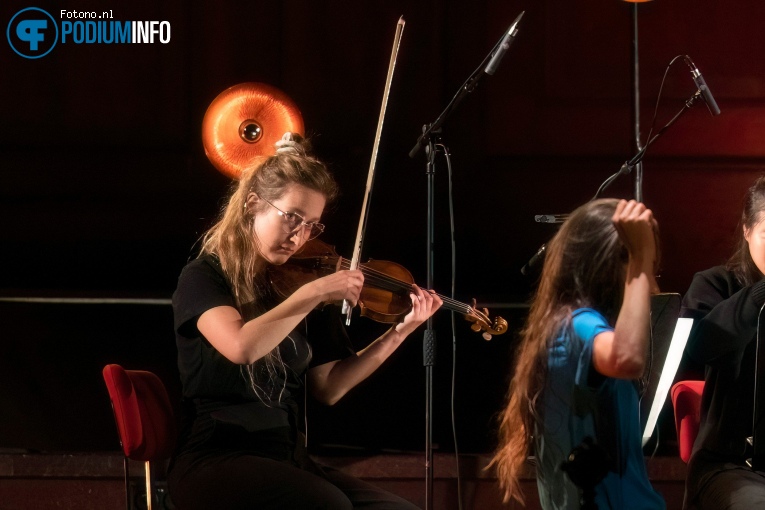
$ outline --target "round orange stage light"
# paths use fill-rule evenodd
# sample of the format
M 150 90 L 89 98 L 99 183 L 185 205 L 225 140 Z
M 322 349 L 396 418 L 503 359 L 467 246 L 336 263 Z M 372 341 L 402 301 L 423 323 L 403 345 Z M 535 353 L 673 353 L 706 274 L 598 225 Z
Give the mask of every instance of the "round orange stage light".
M 283 92 L 275 87 L 263 83 L 249 82 L 230 87 L 216 97 L 207 109 L 202 124 L 202 140 L 206 155 L 217 170 L 234 179 L 238 179 L 245 169 L 256 166 L 275 153 L 275 144 L 287 131 L 304 135 L 304 124 L 299 110 L 293 101 Z

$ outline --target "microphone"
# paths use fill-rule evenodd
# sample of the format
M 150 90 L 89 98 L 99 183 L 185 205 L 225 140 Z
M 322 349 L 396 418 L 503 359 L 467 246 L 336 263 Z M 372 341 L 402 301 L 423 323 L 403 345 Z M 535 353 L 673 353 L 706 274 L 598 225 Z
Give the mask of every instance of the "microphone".
M 689 56 L 685 55 L 684 59 L 691 70 L 691 74 L 694 82 L 701 93 L 705 101 L 710 112 L 714 116 L 720 114 L 720 110 L 702 75 L 694 63 Z
M 545 258 L 547 245 L 543 244 L 531 258 L 526 265 L 521 268 L 521 273 L 525 276 L 529 276 L 532 270 Z
M 484 71 L 487 75 L 493 75 L 497 69 L 501 61 L 514 39 L 516 34 L 518 33 L 517 26 L 525 11 L 522 11 L 511 25 L 501 41 L 496 52 L 492 56 Z

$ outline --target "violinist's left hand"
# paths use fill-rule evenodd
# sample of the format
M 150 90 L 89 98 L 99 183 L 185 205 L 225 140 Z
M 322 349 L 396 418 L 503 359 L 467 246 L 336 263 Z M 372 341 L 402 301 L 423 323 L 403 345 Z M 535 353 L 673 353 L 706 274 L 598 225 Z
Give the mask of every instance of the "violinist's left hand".
M 438 310 L 442 306 L 443 302 L 441 298 L 432 290 L 424 290 L 417 286 L 413 285 L 414 292 L 410 294 L 412 301 L 412 310 L 404 317 L 403 321 L 395 326 L 395 330 L 401 334 L 408 335 L 412 333 L 418 326 L 424 322 Z
M 429 318 L 443 303 L 441 299 L 435 292 L 423 290 L 413 284 L 413 289 L 410 295 L 412 300 L 412 309 L 404 318 L 402 322 L 389 329 L 385 333 L 354 356 L 349 356 L 342 359 L 328 362 L 311 368 L 308 373 L 310 380 L 309 387 L 316 398 L 321 402 L 331 405 L 335 403 L 352 388 L 371 374 L 398 348 L 408 335 Z

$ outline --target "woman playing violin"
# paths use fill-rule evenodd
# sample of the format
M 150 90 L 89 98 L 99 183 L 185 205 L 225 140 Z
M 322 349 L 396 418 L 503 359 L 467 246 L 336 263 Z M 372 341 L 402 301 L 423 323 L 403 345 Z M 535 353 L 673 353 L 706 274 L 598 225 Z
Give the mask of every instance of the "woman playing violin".
M 200 255 L 183 269 L 173 299 L 174 318 L 186 422 L 167 478 L 170 495 L 180 509 L 318 508 L 345 509 L 358 508 L 415 509 L 410 502 L 342 473 L 316 464 L 308 457 L 299 424 L 298 402 L 304 386 L 318 401 L 332 405 L 377 369 L 407 337 L 442 305 L 437 294 L 412 286 L 412 310 L 400 321 L 360 352 L 353 350 L 341 323 L 339 307 L 320 305 L 346 301 L 356 305 L 365 279 L 360 270 L 342 270 L 306 283 L 285 299 L 278 298 L 267 277 L 267 267 L 284 264 L 299 248 L 325 230 L 320 220 L 326 204 L 337 196 L 337 185 L 323 164 L 307 153 L 305 141 L 288 133 L 277 145 L 277 153 L 256 168 L 244 172 L 216 224 L 204 235 Z

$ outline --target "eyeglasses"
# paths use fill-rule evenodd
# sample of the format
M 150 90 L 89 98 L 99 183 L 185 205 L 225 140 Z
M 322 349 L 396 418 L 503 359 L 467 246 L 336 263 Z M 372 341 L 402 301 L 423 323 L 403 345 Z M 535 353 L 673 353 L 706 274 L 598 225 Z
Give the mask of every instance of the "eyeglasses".
M 304 217 L 295 212 L 286 212 L 280 209 L 267 200 L 263 199 L 267 204 L 272 206 L 283 219 L 284 233 L 294 233 L 299 230 L 302 237 L 306 237 L 306 232 L 308 232 L 308 236 L 306 240 L 311 240 L 319 236 L 325 230 L 325 225 L 318 222 L 306 222 Z

